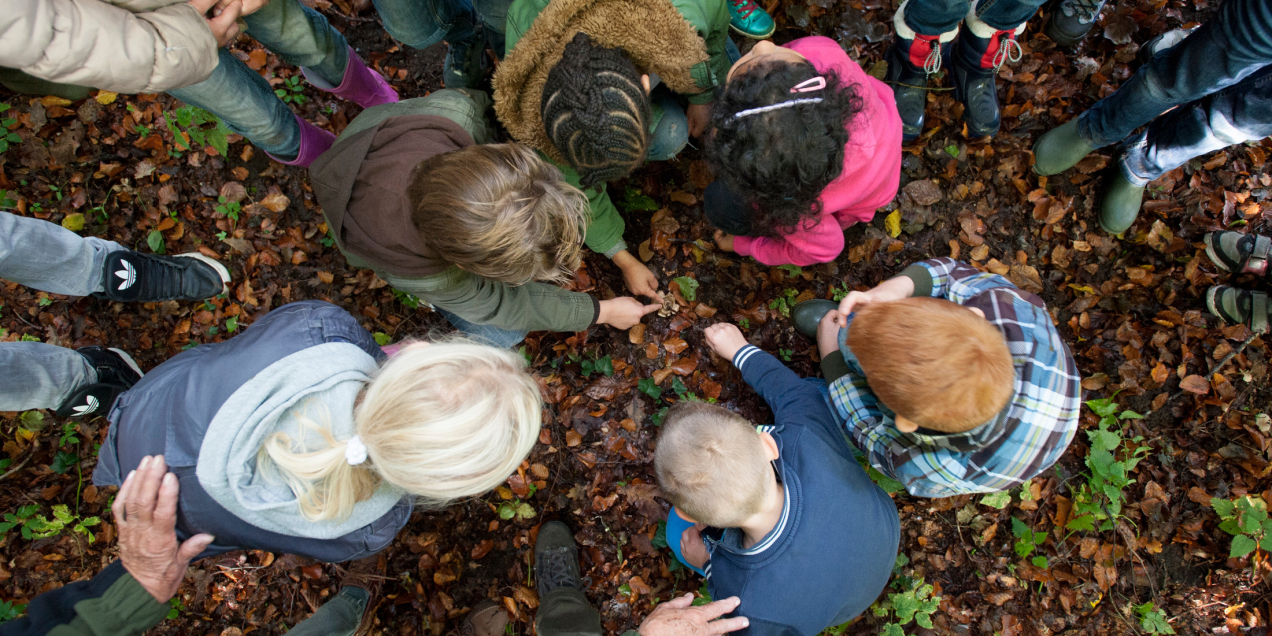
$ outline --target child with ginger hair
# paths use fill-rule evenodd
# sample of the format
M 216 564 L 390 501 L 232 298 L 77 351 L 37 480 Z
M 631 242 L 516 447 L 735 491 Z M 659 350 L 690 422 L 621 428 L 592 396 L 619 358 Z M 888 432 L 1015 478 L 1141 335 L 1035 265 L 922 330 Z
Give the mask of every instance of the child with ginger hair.
M 741 614 L 749 620 L 748 636 L 803 634 L 812 636 L 861 614 L 877 598 L 890 576 L 899 541 L 899 518 L 891 498 L 872 482 L 854 456 L 824 397 L 821 379 L 803 380 L 769 354 L 749 344 L 735 325 L 720 323 L 705 329 L 706 340 L 715 353 L 733 362 L 744 378 L 768 403 L 774 414 L 774 425 L 759 427 L 721 406 L 698 403 L 679 403 L 667 413 L 655 454 L 655 471 L 664 497 L 675 505 L 668 518 L 667 539 L 680 561 L 706 576 L 712 598 L 739 597 Z
M 912 264 L 899 275 L 866 292 L 852 292 L 836 307 L 832 301 L 808 301 L 797 306 L 791 317 L 799 330 L 809 336 L 814 328 L 833 405 L 851 437 L 877 470 L 901 482 L 913 496 L 936 497 L 1007 490 L 1043 472 L 1057 461 L 1076 435 L 1080 402 L 1080 377 L 1074 360 L 1040 298 L 1015 287 L 1004 278 L 944 257 Z

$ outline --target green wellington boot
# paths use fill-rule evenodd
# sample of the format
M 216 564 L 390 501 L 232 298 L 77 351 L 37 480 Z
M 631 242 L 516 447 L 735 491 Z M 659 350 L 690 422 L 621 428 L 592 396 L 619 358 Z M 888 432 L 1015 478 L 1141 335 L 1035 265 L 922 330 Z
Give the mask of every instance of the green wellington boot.
M 791 311 L 791 321 L 797 332 L 811 339 L 817 339 L 818 324 L 828 312 L 837 308 L 839 303 L 824 299 L 813 299 L 798 303 Z
M 1115 174 L 1102 199 L 1099 217 L 1099 223 L 1104 230 L 1111 234 L 1121 234 L 1131 227 L 1138 216 L 1142 203 L 1145 188 L 1141 186 L 1136 186 L 1129 182 L 1119 171 Z
M 1034 147 L 1035 162 L 1033 168 L 1034 173 L 1045 176 L 1057 174 L 1071 168 L 1095 149 L 1082 139 L 1078 132 L 1078 118 L 1075 117 L 1064 124 L 1049 131 L 1039 138 Z

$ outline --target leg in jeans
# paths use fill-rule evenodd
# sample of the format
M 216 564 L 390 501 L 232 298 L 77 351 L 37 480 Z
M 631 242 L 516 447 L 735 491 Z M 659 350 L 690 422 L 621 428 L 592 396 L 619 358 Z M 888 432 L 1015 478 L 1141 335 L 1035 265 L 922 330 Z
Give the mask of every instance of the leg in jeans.
M 386 30 L 394 38 L 415 49 L 424 49 L 443 40 L 459 42 L 474 36 L 477 19 L 477 14 L 470 0 L 372 0 Z M 503 10 L 506 17 L 506 5 L 505 1 Z
M 354 586 L 346 586 L 309 617 L 286 632 L 293 636 L 353 636 L 359 627 L 370 596 L 367 590 Z
M 348 62 L 348 45 L 344 36 L 333 28 L 322 14 L 301 4 L 298 0 L 272 0 L 258 11 L 243 18 L 247 25 L 247 34 L 258 41 L 288 64 L 304 68 L 307 74 L 315 75 L 330 86 L 339 86 L 343 80 Z
M 0 411 L 21 411 L 35 409 L 55 409 L 62 405 L 76 389 L 98 382 L 96 371 L 86 358 L 72 349 L 36 342 L 0 342 L 0 376 L 5 380 L 0 385 Z
M 1120 165 L 1123 176 L 1134 185 L 1142 186 L 1194 158 L 1236 143 L 1261 139 L 1272 134 L 1272 66 L 1268 66 L 1234 86 L 1177 108 L 1153 120 L 1146 130 L 1128 140 Z
M 477 14 L 480 18 L 486 31 L 487 39 L 498 58 L 502 60 L 505 54 L 506 29 L 507 15 L 511 0 L 472 0 Z
M 85 296 L 103 291 L 103 268 L 108 253 L 126 249 L 119 244 L 94 237 L 83 237 L 51 222 L 0 212 L 0 277 L 46 292 L 74 296 Z
M 1235 85 L 1272 62 L 1272 4 L 1262 0 L 1226 0 L 1220 7 L 1217 15 L 1175 46 L 1158 53 L 1113 94 L 1100 101 L 1079 116 L 1078 132 L 1089 145 L 1099 148 L 1121 141 L 1135 129 L 1149 122 L 1170 108 L 1197 100 L 1211 93 Z
M 655 108 L 662 110 L 662 116 L 652 133 L 647 153 L 646 161 L 661 161 L 673 158 L 688 144 L 688 124 L 684 106 L 681 102 L 681 98 L 663 84 L 660 84 L 652 90 L 651 101 Z
M 603 632 L 599 612 L 590 603 L 582 591 L 571 587 L 560 587 L 549 592 L 540 599 L 540 604 L 535 619 L 537 633 L 541 636 L 601 636 Z
M 933 36 L 944 34 L 957 29 L 959 24 L 969 11 L 969 0 L 907 0 L 899 10 L 903 11 L 904 24 L 918 34 Z
M 976 5 L 976 17 L 984 23 L 997 30 L 1015 30 L 1033 16 L 1045 0 L 983 0 Z
M 477 341 L 501 348 L 509 348 L 523 341 L 528 331 L 523 330 L 515 331 L 492 326 L 472 323 L 446 310 L 434 307 L 435 311 L 447 319 L 456 329 Z
M 249 68 L 226 49 L 220 49 L 218 66 L 207 80 L 184 88 L 168 91 L 171 95 L 184 102 L 211 112 L 222 120 L 230 130 L 247 138 L 253 145 L 281 160 L 289 160 L 297 157 L 300 149 L 300 127 L 293 112 L 274 94 L 273 89 L 265 79 Z

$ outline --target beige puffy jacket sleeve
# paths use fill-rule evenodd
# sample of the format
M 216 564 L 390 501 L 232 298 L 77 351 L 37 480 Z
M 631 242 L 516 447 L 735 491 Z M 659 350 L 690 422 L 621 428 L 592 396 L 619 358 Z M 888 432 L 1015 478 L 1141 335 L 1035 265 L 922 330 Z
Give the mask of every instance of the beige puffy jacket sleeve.
M 161 0 L 148 2 L 152 10 L 134 12 L 100 0 L 4 0 L 0 18 L 0 66 L 20 69 L 36 77 L 56 82 L 94 87 L 122 93 L 151 93 L 184 87 L 206 80 L 218 64 L 218 45 L 206 21 L 193 6 Z M 119 4 L 137 5 L 142 3 L 120 1 Z

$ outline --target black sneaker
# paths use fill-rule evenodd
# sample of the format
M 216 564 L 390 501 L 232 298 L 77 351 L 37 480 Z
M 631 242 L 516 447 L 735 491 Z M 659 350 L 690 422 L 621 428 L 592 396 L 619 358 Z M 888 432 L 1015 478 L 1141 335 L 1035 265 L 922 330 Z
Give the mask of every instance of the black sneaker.
M 1086 36 L 1098 19 L 1107 0 L 1061 0 L 1056 6 L 1048 22 L 1045 32 L 1048 37 L 1061 46 L 1072 46 Z
M 125 250 L 109 253 L 102 273 L 104 292 L 100 295 L 112 300 L 148 302 L 170 300 L 203 300 L 227 292 L 230 275 L 224 265 L 200 253 L 191 253 L 172 256 L 160 256 Z
M 54 412 L 57 417 L 85 417 L 99 415 L 106 415 L 118 396 L 134 386 L 144 375 L 133 359 L 127 353 L 118 349 L 93 346 L 78 349 L 77 353 L 82 354 L 95 369 L 98 377 L 98 382 L 79 388 Z
M 481 83 L 487 67 L 485 53 L 486 39 L 482 28 L 478 27 L 474 35 L 464 41 L 448 42 L 448 50 L 443 69 L 443 86 L 448 89 L 463 88 L 475 88 Z
M 563 522 L 551 521 L 543 525 L 540 529 L 535 548 L 535 572 L 539 595 L 541 599 L 550 591 L 563 587 L 569 587 L 582 590 L 584 586 L 580 573 L 578 551 L 572 532 Z

